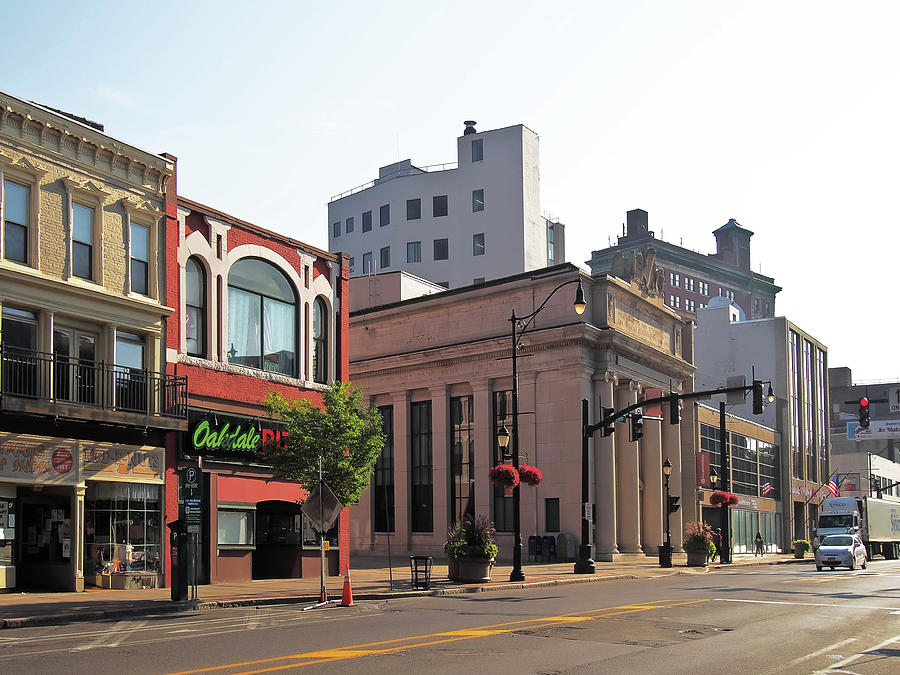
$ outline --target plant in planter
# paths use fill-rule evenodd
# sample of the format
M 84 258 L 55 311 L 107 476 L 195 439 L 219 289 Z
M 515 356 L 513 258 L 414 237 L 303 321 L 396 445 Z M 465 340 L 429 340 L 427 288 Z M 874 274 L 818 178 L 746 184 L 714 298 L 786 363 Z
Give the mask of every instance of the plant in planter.
M 728 499 L 727 503 L 729 507 L 733 507 L 739 505 L 739 498 L 737 494 L 729 493 Z
M 811 547 L 810 541 L 803 539 L 799 539 L 792 541 L 792 545 L 794 549 L 794 554 L 797 559 L 803 558 L 805 553 L 809 551 Z
M 518 470 L 521 483 L 529 486 L 536 487 L 542 483 L 542 472 L 535 467 L 524 464 L 520 464 Z
M 451 580 L 469 583 L 484 581 L 490 581 L 490 574 L 498 549 L 494 541 L 495 530 L 492 522 L 484 514 L 473 518 L 468 514 L 461 523 L 454 523 L 448 530 L 448 540 L 444 545 L 444 551 L 450 559 L 449 576 Z
M 501 464 L 493 467 L 489 470 L 489 479 L 494 485 L 503 489 L 508 495 L 520 483 L 520 475 L 514 466 L 507 464 Z
M 685 525 L 685 536 L 683 547 L 687 554 L 688 560 L 688 566 L 705 566 L 709 557 L 715 553 L 715 546 L 713 543 L 713 532 L 711 527 L 706 523 L 694 521 L 696 522 L 690 522 Z

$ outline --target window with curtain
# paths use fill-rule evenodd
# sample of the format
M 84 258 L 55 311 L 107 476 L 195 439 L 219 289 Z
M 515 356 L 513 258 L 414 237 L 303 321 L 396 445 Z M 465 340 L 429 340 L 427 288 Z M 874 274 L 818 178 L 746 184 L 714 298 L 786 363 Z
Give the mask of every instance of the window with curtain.
M 77 203 L 73 207 L 72 252 L 73 272 L 74 276 L 90 280 L 93 279 L 93 246 L 94 238 L 93 231 L 94 209 Z
M 131 291 L 144 295 L 149 295 L 149 271 L 150 231 L 148 227 L 132 222 L 130 230 L 130 246 L 131 250 L 130 261 L 130 273 Z
M 28 260 L 29 193 L 29 187 L 10 181 L 3 181 L 3 203 L 4 241 L 3 258 L 27 264 Z
M 200 262 L 195 258 L 189 258 L 185 266 L 186 276 L 185 301 L 186 305 L 185 318 L 186 348 L 189 355 L 205 357 L 206 315 L 205 311 L 206 283 L 205 272 Z
M 267 371 L 296 376 L 297 361 L 296 330 L 296 296 L 293 287 L 284 274 L 273 265 L 265 261 L 253 258 L 245 258 L 232 265 L 228 279 L 228 352 L 229 362 Z
M 313 378 L 315 382 L 324 384 L 328 381 L 328 310 L 326 304 L 322 298 L 316 298 L 314 303 L 313 320 Z

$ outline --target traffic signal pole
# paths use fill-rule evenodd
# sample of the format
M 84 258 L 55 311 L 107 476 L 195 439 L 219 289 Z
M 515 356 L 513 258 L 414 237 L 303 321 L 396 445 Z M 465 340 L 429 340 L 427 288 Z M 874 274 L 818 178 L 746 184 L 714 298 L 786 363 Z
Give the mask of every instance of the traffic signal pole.
M 679 401 L 705 399 L 715 395 L 753 392 L 753 414 L 762 414 L 763 381 L 754 379 L 749 386 L 724 387 L 716 389 L 681 394 L 673 393 L 639 402 L 617 411 L 611 408 L 601 408 L 602 419 L 594 424 L 588 424 L 588 401 L 583 399 L 582 412 L 583 433 L 582 446 L 582 462 L 586 466 L 588 451 L 588 441 L 597 430 L 603 430 L 604 437 L 610 435 L 617 419 L 624 417 L 645 406 L 657 403 L 669 402 L 672 411 L 678 410 Z M 585 514 L 582 514 L 582 542 L 579 553 L 579 560 L 576 564 L 576 573 L 593 569 L 593 562 L 590 558 L 589 530 L 590 524 Z M 725 402 L 720 402 L 721 463 L 723 476 L 723 489 L 727 491 L 730 486 L 728 475 L 728 457 L 725 424 Z M 730 529 L 728 521 L 728 505 L 723 505 L 723 543 L 730 541 Z M 587 472 L 583 470 L 582 495 L 583 509 L 588 499 Z M 668 530 L 669 495 L 667 490 L 666 501 L 667 516 L 666 539 L 669 546 L 671 541 Z M 722 546 L 726 555 L 722 562 L 731 562 L 730 546 Z M 680 423 L 680 415 L 676 421 L 671 423 Z

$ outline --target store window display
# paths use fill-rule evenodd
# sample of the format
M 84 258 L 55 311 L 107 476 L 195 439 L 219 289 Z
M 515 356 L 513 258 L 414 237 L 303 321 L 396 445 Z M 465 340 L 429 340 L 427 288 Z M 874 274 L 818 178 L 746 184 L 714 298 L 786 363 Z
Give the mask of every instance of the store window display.
M 162 573 L 160 498 L 160 487 L 156 485 L 96 482 L 88 483 L 85 498 L 85 577 L 87 583 L 103 587 L 124 588 L 158 585 L 154 576 Z

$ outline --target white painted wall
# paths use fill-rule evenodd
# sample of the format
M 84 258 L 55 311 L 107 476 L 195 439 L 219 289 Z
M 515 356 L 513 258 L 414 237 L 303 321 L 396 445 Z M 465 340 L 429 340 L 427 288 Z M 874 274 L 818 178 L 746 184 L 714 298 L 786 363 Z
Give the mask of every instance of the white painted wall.
M 354 276 L 363 275 L 363 255 L 371 251 L 377 272 L 403 270 L 436 283 L 449 282 L 449 288 L 471 285 L 476 278 L 493 279 L 547 266 L 547 222 L 541 215 L 540 200 L 538 135 L 523 125 L 461 136 L 457 138 L 458 168 L 407 175 L 407 170 L 393 178 L 383 179 L 367 189 L 331 202 L 328 206 L 329 251 L 342 251 L 354 258 Z M 448 195 L 448 216 L 432 217 L 432 198 L 438 195 Z M 449 260 L 433 260 L 433 241 L 442 238 L 449 239 Z M 406 217 L 406 201 L 414 198 L 421 199 L 421 219 L 408 221 Z M 407 263 L 407 242 L 421 241 L 421 263 Z M 472 191 L 483 188 L 485 195 L 485 211 L 472 212 Z M 485 254 L 473 256 L 473 234 L 485 234 Z M 385 204 L 391 205 L 391 223 L 385 227 L 379 227 L 379 208 Z M 472 162 L 471 143 L 479 138 L 483 144 L 483 161 Z M 387 246 L 391 248 L 391 266 L 383 271 L 380 266 L 380 249 Z M 372 211 L 373 225 L 371 232 L 362 232 L 362 213 Z M 381 168 L 380 175 L 385 176 L 398 166 L 409 167 L 409 159 L 395 165 Z M 345 230 L 347 217 L 354 217 L 354 231 L 348 235 Z M 335 238 L 333 224 L 341 221 L 341 235 Z

